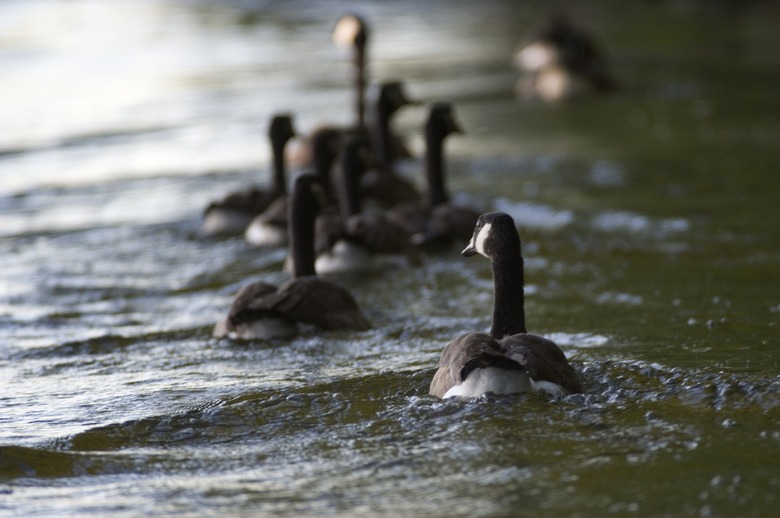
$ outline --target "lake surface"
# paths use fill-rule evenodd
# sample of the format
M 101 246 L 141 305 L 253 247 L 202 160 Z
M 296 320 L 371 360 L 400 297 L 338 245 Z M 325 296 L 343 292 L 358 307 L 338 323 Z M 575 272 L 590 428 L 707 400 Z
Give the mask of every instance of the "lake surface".
M 330 43 L 330 30 L 348 3 L 139 0 L 11 0 L 0 3 L 0 493 L 0 514 L 12 516 L 270 515 L 279 516 L 773 516 L 780 504 L 780 72 L 780 6 L 767 2 L 585 2 L 571 4 L 572 16 L 597 34 L 621 87 L 614 95 L 549 105 L 516 100 L 511 54 L 545 16 L 544 3 L 489 0 L 453 8 L 453 2 L 360 2 L 359 10 L 372 24 L 370 79 L 403 79 L 417 99 L 453 101 L 466 133 L 447 142 L 451 187 L 459 202 L 514 215 L 526 255 L 528 330 L 557 340 L 581 375 L 586 392 L 558 399 L 533 395 L 440 401 L 426 395 L 442 347 L 459 333 L 489 328 L 492 284 L 487 260 L 459 256 L 460 246 L 427 255 L 418 267 L 336 278 L 351 290 L 375 326 L 367 332 L 308 332 L 291 341 L 243 343 L 210 339 L 211 327 L 226 311 L 238 287 L 251 280 L 282 281 L 285 250 L 255 250 L 240 239 L 203 239 L 198 232 L 204 206 L 234 189 L 270 178 L 266 128 L 272 113 L 291 112 L 301 133 L 324 121 L 350 122 L 349 57 Z M 419 157 L 425 106 L 403 110 L 395 125 Z M 402 167 L 421 183 L 419 158 Z

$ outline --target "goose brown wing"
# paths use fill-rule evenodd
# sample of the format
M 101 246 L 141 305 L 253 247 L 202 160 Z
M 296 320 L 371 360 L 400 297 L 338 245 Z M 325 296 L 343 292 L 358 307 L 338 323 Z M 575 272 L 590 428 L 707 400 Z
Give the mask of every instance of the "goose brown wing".
M 309 276 L 292 279 L 281 285 L 277 291 L 259 301 L 259 308 L 288 318 L 295 321 L 314 325 L 327 330 L 343 329 L 356 330 L 365 330 L 371 327 L 369 322 L 361 312 L 355 300 L 347 290 L 337 284 L 315 276 Z
M 281 226 L 283 227 L 287 226 L 287 221 L 289 198 L 286 196 L 281 196 L 274 200 L 260 216 L 260 221 L 266 224 Z
M 347 234 L 345 230 L 344 219 L 339 214 L 320 214 L 315 221 L 315 254 L 318 255 L 328 252 L 335 244 L 339 240 L 345 238 Z
M 228 330 L 233 330 L 238 324 L 256 319 L 262 316 L 263 312 L 261 308 L 263 299 L 276 292 L 277 287 L 273 285 L 260 281 L 243 286 L 236 295 L 229 310 L 227 320 L 227 326 Z
M 524 366 L 528 371 L 532 379 L 536 381 L 547 381 L 558 384 L 571 393 L 578 393 L 582 391 L 580 381 L 575 371 L 568 362 L 562 350 L 552 341 L 536 335 L 524 333 L 520 333 L 503 338 L 499 343 L 507 356 Z
M 426 223 L 424 232 L 413 235 L 412 239 L 415 244 L 448 244 L 454 242 L 467 242 L 473 234 L 474 222 L 479 218 L 479 214 L 470 208 L 446 204 L 442 204 L 434 207 L 431 211 L 430 216 Z
M 412 235 L 425 232 L 428 216 L 430 210 L 425 203 L 419 202 L 408 202 L 400 204 L 387 210 L 387 216 L 389 220 L 398 225 L 405 230 L 408 235 Z
M 391 220 L 382 211 L 367 211 L 362 213 L 350 216 L 345 222 L 346 231 L 347 235 L 362 244 L 371 251 L 378 254 L 398 254 L 403 253 L 409 249 L 409 236 L 402 226 Z
M 431 383 L 429 393 L 441 398 L 453 387 L 464 381 L 470 372 L 478 368 L 498 367 L 508 370 L 520 370 L 524 367 L 515 361 L 506 357 L 499 343 L 487 334 L 479 333 L 468 333 L 457 338 L 446 346 L 442 353 L 438 369 Z

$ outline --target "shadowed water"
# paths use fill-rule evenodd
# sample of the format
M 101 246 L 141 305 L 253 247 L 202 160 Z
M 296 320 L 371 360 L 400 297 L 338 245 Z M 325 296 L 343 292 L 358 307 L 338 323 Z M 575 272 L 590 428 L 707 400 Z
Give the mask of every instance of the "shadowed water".
M 780 113 L 777 7 L 760 2 L 717 6 L 675 2 L 571 4 L 575 18 L 598 34 L 621 86 L 617 94 L 549 106 L 516 100 L 511 53 L 544 18 L 545 4 L 492 1 L 453 8 L 450 3 L 361 3 L 359 9 L 372 24 L 371 79 L 404 78 L 412 95 L 425 101 L 452 100 L 466 133 L 447 141 L 452 191 L 459 202 L 512 214 L 518 225 L 526 261 L 528 330 L 558 341 L 583 379 L 584 393 L 558 399 L 528 395 L 440 401 L 426 395 L 442 347 L 462 332 L 489 328 L 492 298 L 490 264 L 482 258 L 462 258 L 459 245 L 426 255 L 419 267 L 335 277 L 353 293 L 375 328 L 364 332 L 306 332 L 291 341 L 243 343 L 210 339 L 212 325 L 225 313 L 238 287 L 251 280 L 283 281 L 284 250 L 256 250 L 240 239 L 203 239 L 198 233 L 203 207 L 234 188 L 270 179 L 266 126 L 273 112 L 291 112 L 301 133 L 323 121 L 351 121 L 348 55 L 331 44 L 329 30 L 349 5 L 325 2 L 57 1 L 35 0 L 0 4 L 0 356 L 0 511 L 16 516 L 265 515 L 526 516 L 770 516 L 777 511 L 780 477 L 773 461 L 780 454 L 779 207 Z M 400 112 L 395 124 L 419 158 L 424 106 Z M 419 159 L 404 162 L 402 171 L 421 184 Z

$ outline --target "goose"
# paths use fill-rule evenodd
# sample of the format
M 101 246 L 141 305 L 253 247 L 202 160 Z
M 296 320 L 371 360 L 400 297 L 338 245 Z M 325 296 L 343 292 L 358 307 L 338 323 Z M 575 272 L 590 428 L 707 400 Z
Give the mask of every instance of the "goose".
M 613 90 L 615 85 L 607 70 L 607 66 L 592 37 L 572 24 L 567 16 L 562 13 L 558 13 L 551 17 L 546 26 L 531 43 L 522 47 L 515 55 L 514 60 L 517 67 L 528 74 L 520 79 L 515 88 L 517 94 L 527 99 L 539 99 L 546 102 L 552 102 L 588 92 L 603 93 Z
M 525 324 L 524 303 L 524 273 L 520 239 L 513 219 L 505 213 L 494 212 L 481 215 L 477 221 L 471 240 L 461 254 L 467 257 L 479 254 L 491 260 L 494 288 L 493 322 L 489 334 L 475 332 L 462 335 L 447 345 L 442 352 L 438 368 L 431 383 L 429 394 L 440 398 L 461 397 L 477 397 L 486 393 L 505 394 L 527 392 L 544 392 L 556 396 L 581 392 L 581 385 L 576 373 L 557 344 L 540 336 L 527 333 Z
M 410 236 L 413 244 L 418 245 L 447 244 L 454 242 L 467 240 L 472 233 L 473 223 L 480 214 L 470 208 L 450 204 L 446 186 L 443 147 L 444 141 L 449 134 L 463 132 L 453 115 L 452 103 L 438 102 L 431 105 L 425 128 L 425 140 L 426 144 L 425 165 L 427 181 L 427 192 L 424 200 L 399 204 L 388 211 L 388 218 L 404 227 Z
M 322 125 L 321 128 L 337 129 L 347 134 L 357 135 L 368 141 L 375 138 L 366 122 L 366 87 L 368 83 L 367 78 L 367 47 L 370 32 L 368 24 L 364 18 L 356 14 L 351 13 L 340 17 L 337 21 L 332 33 L 332 40 L 337 47 L 351 49 L 352 55 L 354 110 L 354 121 L 346 126 Z M 303 138 L 290 155 L 291 162 L 300 165 L 310 165 L 313 153 L 310 138 Z M 410 157 L 411 155 L 401 140 L 395 135 L 391 135 L 390 139 L 393 144 L 393 149 L 401 157 Z M 381 95 L 377 97 L 376 103 L 382 102 Z M 410 100 L 405 104 L 411 104 Z
M 383 211 L 376 209 L 361 212 L 361 203 L 360 180 L 365 169 L 366 156 L 365 143 L 355 137 L 348 137 L 342 144 L 339 161 L 340 165 L 338 187 L 339 214 L 327 214 L 319 216 L 317 220 L 317 258 L 315 264 L 316 270 L 321 273 L 332 273 L 350 271 L 365 271 L 381 265 L 388 266 L 399 265 L 404 258 L 401 254 L 408 253 L 408 259 L 413 262 L 413 254 L 409 245 L 409 236 L 401 226 L 389 220 Z
M 289 207 L 290 237 L 289 249 L 292 260 L 293 278 L 277 287 L 261 281 L 255 282 L 242 287 L 237 294 L 226 317 L 215 325 L 213 332 L 215 338 L 229 338 L 247 340 L 257 340 L 293 337 L 298 331 L 297 323 L 313 325 L 325 330 L 367 330 L 372 326 L 362 313 L 353 297 L 346 289 L 335 283 L 318 277 L 314 265 L 314 230 L 315 218 L 324 198 L 324 184 L 318 175 L 308 173 L 298 176 L 294 183 Z
M 354 74 L 354 111 L 355 121 L 352 126 L 345 128 L 327 124 L 318 127 L 313 135 L 303 139 L 299 146 L 292 152 L 290 158 L 292 162 L 301 165 L 309 165 L 315 160 L 314 141 L 314 134 L 319 131 L 330 131 L 349 132 L 363 135 L 367 137 L 367 131 L 365 121 L 366 57 L 366 49 L 369 31 L 368 25 L 362 17 L 356 14 L 347 14 L 338 19 L 332 33 L 332 40 L 337 47 L 344 48 L 351 48 L 353 52 L 352 58 Z
M 354 82 L 355 88 L 355 113 L 356 117 L 355 128 L 365 128 L 365 97 L 366 75 L 366 49 L 369 32 L 368 26 L 364 19 L 356 14 L 348 14 L 339 18 L 333 30 L 332 38 L 337 47 L 347 48 L 351 47 L 354 51 L 353 60 L 355 78 Z
M 233 235 L 243 233 L 252 219 L 263 212 L 277 199 L 286 195 L 287 190 L 284 151 L 287 144 L 295 135 L 291 116 L 282 114 L 274 116 L 271 120 L 268 131 L 272 149 L 273 167 L 273 176 L 271 186 L 264 190 L 255 185 L 245 190 L 232 193 L 223 199 L 210 204 L 205 211 L 202 227 L 203 234 L 207 236 L 226 235 Z
M 287 244 L 288 210 L 289 196 L 281 196 L 274 201 L 263 213 L 257 216 L 246 226 L 245 238 L 251 245 L 268 247 L 283 246 Z M 321 128 L 312 135 L 313 162 L 314 171 L 321 179 L 329 199 L 333 199 L 331 192 L 331 183 L 330 174 L 333 163 L 337 156 L 341 134 L 338 130 L 331 128 Z
M 387 81 L 378 85 L 372 123 L 372 139 L 374 146 L 375 167 L 365 173 L 361 180 L 361 186 L 364 197 L 380 201 L 383 206 L 388 207 L 401 203 L 419 200 L 420 194 L 412 183 L 398 176 L 394 171 L 397 149 L 403 145 L 392 132 L 390 126 L 392 116 L 400 109 L 406 106 L 418 104 L 407 96 L 403 84 L 398 81 Z

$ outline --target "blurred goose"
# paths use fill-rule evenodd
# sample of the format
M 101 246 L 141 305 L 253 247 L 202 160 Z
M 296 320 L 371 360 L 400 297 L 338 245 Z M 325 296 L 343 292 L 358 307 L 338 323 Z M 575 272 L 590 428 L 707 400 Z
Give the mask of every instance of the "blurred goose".
M 354 49 L 353 60 L 355 77 L 354 82 L 355 92 L 355 110 L 356 118 L 355 127 L 360 128 L 365 128 L 365 102 L 366 72 L 366 48 L 369 30 L 365 20 L 356 14 L 350 14 L 340 17 L 332 33 L 333 42 L 339 47 Z
M 528 74 L 516 84 L 516 93 L 523 97 L 551 102 L 588 92 L 602 93 L 611 91 L 614 87 L 614 83 L 607 70 L 606 64 L 591 36 L 572 25 L 568 17 L 561 12 L 551 17 L 546 27 L 533 42 L 520 49 L 515 56 L 515 65 Z
M 288 212 L 289 196 L 281 196 L 274 201 L 263 213 L 257 216 L 246 226 L 245 239 L 251 244 L 257 246 L 283 246 L 287 244 Z M 341 134 L 338 130 L 331 128 L 321 128 L 312 135 L 313 163 L 314 171 L 321 179 L 329 199 L 333 199 L 330 192 L 332 182 L 330 176 L 333 163 L 337 155 Z
M 339 18 L 332 32 L 332 38 L 335 45 L 341 48 L 347 48 L 352 50 L 354 110 L 354 122 L 346 126 L 323 125 L 322 128 L 338 129 L 346 134 L 356 135 L 368 141 L 375 138 L 366 123 L 366 87 L 368 83 L 366 76 L 367 46 L 369 38 L 369 28 L 364 18 L 355 14 L 348 14 Z M 290 155 L 291 161 L 299 165 L 307 165 L 311 163 L 312 157 L 311 139 L 303 138 Z M 391 135 L 390 139 L 396 152 L 402 157 L 412 156 L 397 136 Z M 380 102 L 381 95 L 376 101 Z
M 244 286 L 237 294 L 226 317 L 215 325 L 213 336 L 217 338 L 227 337 L 248 340 L 292 337 L 297 333 L 297 323 L 308 324 L 327 330 L 365 330 L 370 328 L 370 324 L 349 292 L 337 284 L 317 277 L 314 265 L 314 233 L 315 217 L 325 197 L 322 179 L 314 174 L 302 174 L 294 182 L 289 209 L 290 235 L 290 252 L 293 268 L 293 278 L 278 287 L 262 282 L 257 282 Z
M 365 169 L 366 156 L 364 143 L 355 138 L 347 138 L 342 144 L 339 162 L 338 195 L 340 214 L 322 215 L 317 219 L 317 257 L 315 265 L 317 271 L 321 273 L 368 270 L 380 265 L 389 266 L 393 263 L 399 265 L 404 259 L 403 253 L 411 253 L 408 235 L 402 227 L 388 219 L 383 211 L 377 209 L 361 211 L 361 203 L 360 180 Z
M 348 14 L 339 18 L 332 32 L 332 38 L 335 45 L 342 48 L 350 48 L 354 51 L 352 58 L 354 74 L 354 86 L 355 120 L 354 124 L 347 128 L 330 125 L 323 125 L 314 131 L 337 131 L 360 134 L 367 138 L 367 134 L 365 122 L 366 58 L 366 49 L 369 31 L 366 23 L 363 18 L 355 14 Z M 310 165 L 314 158 L 314 141 L 313 136 L 304 139 L 291 155 L 291 161 L 299 165 Z
M 402 83 L 395 81 L 381 83 L 378 88 L 378 92 L 374 107 L 372 126 L 372 139 L 374 146 L 375 167 L 365 173 L 361 181 L 361 185 L 364 197 L 379 200 L 386 208 L 404 202 L 420 200 L 420 195 L 415 187 L 408 181 L 397 175 L 394 169 L 398 147 L 403 147 L 398 138 L 392 133 L 390 125 L 392 116 L 402 107 L 417 104 L 407 96 Z
M 446 185 L 443 146 L 445 138 L 452 133 L 463 133 L 453 116 L 453 108 L 450 103 L 438 102 L 431 106 L 428 119 L 425 126 L 425 138 L 426 144 L 425 167 L 427 179 L 427 187 L 426 200 L 400 204 L 388 211 L 388 217 L 402 226 L 412 238 L 412 243 L 416 245 L 447 244 L 457 241 L 466 241 L 472 233 L 473 223 L 480 214 L 470 208 L 450 204 Z
M 277 199 L 286 195 L 287 190 L 284 152 L 286 145 L 295 135 L 292 122 L 292 118 L 288 115 L 277 115 L 272 118 L 269 128 L 269 138 L 271 143 L 273 163 L 273 175 L 272 182 L 268 189 L 262 189 L 256 186 L 230 194 L 222 200 L 211 203 L 205 211 L 202 229 L 203 234 L 208 236 L 241 234 L 245 230 L 253 218 L 264 211 Z
M 461 253 L 465 256 L 482 255 L 491 260 L 494 285 L 493 325 L 489 334 L 475 332 L 462 335 L 446 346 L 442 353 L 439 365 L 430 386 L 430 394 L 441 399 L 456 396 L 477 397 L 486 393 L 504 394 L 541 391 L 557 396 L 581 392 L 581 386 L 577 375 L 558 346 L 548 339 L 527 333 L 524 312 L 524 274 L 520 240 L 513 219 L 505 213 L 493 212 L 479 216 L 470 244 Z

